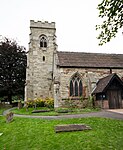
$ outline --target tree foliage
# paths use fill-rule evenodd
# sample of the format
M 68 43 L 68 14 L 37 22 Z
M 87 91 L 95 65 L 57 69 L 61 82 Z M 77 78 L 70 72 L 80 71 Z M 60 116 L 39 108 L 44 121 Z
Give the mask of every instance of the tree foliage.
M 13 41 L 7 38 L 3 38 L 0 42 L 0 96 L 8 96 L 8 99 L 11 103 L 12 99 L 12 96 L 15 95 L 20 94 L 24 94 L 24 87 L 26 76 L 26 52 L 24 47 L 19 46 L 16 42 L 17 41 Z
M 123 0 L 103 0 L 98 6 L 99 13 L 99 17 L 103 19 L 103 21 L 101 25 L 96 25 L 96 30 L 100 30 L 100 34 L 99 34 L 98 38 L 100 41 L 99 45 L 103 45 L 104 43 L 108 42 L 114 37 L 116 37 L 116 35 L 119 29 L 122 28 L 123 24 Z

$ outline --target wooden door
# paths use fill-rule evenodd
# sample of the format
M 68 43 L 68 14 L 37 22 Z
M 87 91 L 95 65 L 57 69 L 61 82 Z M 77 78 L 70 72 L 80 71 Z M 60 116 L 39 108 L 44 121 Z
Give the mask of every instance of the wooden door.
M 108 92 L 109 106 L 110 109 L 116 109 L 120 108 L 121 96 L 121 91 L 119 90 L 111 90 L 109 91 Z

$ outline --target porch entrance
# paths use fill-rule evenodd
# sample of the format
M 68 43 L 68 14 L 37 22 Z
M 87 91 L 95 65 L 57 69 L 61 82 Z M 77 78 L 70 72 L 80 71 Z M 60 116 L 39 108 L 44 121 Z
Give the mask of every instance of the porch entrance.
M 107 93 L 108 98 L 109 102 L 109 108 L 112 109 L 116 109 L 121 108 L 120 104 L 121 106 L 121 91 L 119 90 L 109 90 Z
M 105 77 L 100 79 L 97 83 L 97 85 L 92 94 L 95 94 L 96 96 L 96 100 L 102 100 L 106 101 L 103 106 L 103 108 L 107 108 L 108 107 L 110 109 L 116 109 L 123 108 L 123 82 L 118 76 L 115 72 L 114 74 L 111 74 Z

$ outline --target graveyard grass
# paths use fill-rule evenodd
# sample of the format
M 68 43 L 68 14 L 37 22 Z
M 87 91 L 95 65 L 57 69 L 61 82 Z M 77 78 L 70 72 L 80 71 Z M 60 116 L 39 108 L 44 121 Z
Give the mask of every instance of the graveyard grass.
M 0 115 L 4 114 L 2 113 L 7 109 L 3 108 L 0 108 Z
M 1 116 L 0 117 L 0 133 L 4 133 L 0 136 L 0 149 L 3 150 L 3 149 L 10 150 L 49 150 L 47 149 L 54 150 L 72 150 L 70 149 L 77 150 L 114 150 L 112 149 L 118 150 L 122 150 L 123 146 L 123 121 L 119 120 L 91 117 L 92 118 L 70 119 L 56 120 L 52 120 L 25 118 L 14 117 L 14 120 L 10 123 L 6 123 L 5 117 Z M 69 132 L 55 133 L 54 129 L 55 125 L 59 125 L 62 124 L 84 124 L 88 125 L 93 129 L 91 130 L 85 131 Z
M 2 115 L 4 111 L 11 108 L 11 106 L 7 105 L 6 106 L 2 105 L 1 104 L 0 102 L 0 115 Z
M 0 115 L 2 115 L 5 110 L 10 109 L 7 107 L 8 108 L 0 107 Z
M 94 112 L 100 111 L 100 109 L 98 108 L 93 109 L 91 108 L 78 109 L 74 109 L 73 107 L 73 109 L 63 108 L 58 109 L 55 111 L 52 107 L 51 109 L 44 107 L 37 107 L 36 109 L 32 108 L 28 108 L 28 110 L 25 110 L 27 109 L 23 107 L 23 108 L 20 109 L 16 108 L 10 111 L 13 112 L 15 114 L 29 115 L 44 116 L 55 116 L 67 114 L 81 114 L 85 113 Z M 33 110 L 51 110 L 48 112 L 32 113 Z M 66 110 L 70 111 L 68 113 L 64 113 L 65 109 Z

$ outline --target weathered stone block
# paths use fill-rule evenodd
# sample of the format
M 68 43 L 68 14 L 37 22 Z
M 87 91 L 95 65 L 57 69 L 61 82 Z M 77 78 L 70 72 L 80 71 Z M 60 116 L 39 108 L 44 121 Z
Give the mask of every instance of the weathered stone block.
M 36 113 L 45 112 L 50 112 L 50 110 L 33 110 L 32 113 Z
M 80 124 L 69 124 L 67 125 L 59 125 L 55 126 L 55 131 L 56 133 L 61 132 L 66 132 L 79 131 L 87 130 L 91 130 L 92 128 L 86 125 Z
M 14 113 L 10 112 L 6 114 L 6 122 L 9 123 L 13 121 L 13 114 Z

